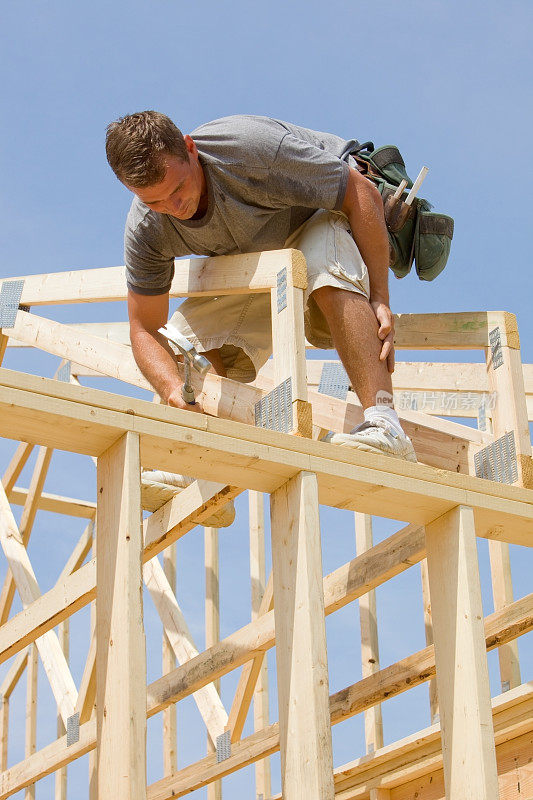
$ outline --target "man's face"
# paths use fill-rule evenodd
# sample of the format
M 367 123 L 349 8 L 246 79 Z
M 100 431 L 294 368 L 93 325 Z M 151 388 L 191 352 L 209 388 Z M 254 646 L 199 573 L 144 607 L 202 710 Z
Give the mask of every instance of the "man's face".
M 189 162 L 181 161 L 178 157 L 170 155 L 164 157 L 166 171 L 162 181 L 151 186 L 139 188 L 124 184 L 145 204 L 156 212 L 170 215 L 179 219 L 189 219 L 195 215 L 197 211 L 205 210 L 207 198 L 207 191 L 205 177 L 198 159 L 198 152 L 193 140 L 188 136 L 184 136 L 189 154 Z

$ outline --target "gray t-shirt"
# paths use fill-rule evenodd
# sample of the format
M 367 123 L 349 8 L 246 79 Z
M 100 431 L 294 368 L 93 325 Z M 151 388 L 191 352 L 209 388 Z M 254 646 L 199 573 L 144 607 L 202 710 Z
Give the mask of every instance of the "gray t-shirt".
M 339 210 L 343 202 L 349 171 L 346 159 L 357 143 L 328 133 L 318 132 L 266 117 L 237 115 L 216 120 L 201 126 L 190 134 L 197 147 L 207 183 L 208 205 L 205 215 L 198 220 L 182 220 L 152 211 L 135 196 L 128 215 L 125 232 L 125 258 L 128 286 L 135 293 L 154 295 L 163 294 L 169 290 L 174 273 L 174 258 L 193 254 L 209 256 L 233 254 L 282 248 L 287 237 L 318 209 Z

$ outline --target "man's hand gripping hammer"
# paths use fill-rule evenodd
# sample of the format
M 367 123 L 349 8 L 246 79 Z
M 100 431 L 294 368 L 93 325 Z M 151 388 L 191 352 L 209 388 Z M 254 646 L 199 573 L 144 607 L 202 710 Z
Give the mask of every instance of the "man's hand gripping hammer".
M 193 345 L 173 326 L 169 322 L 157 331 L 177 347 L 184 359 L 185 377 L 182 389 L 182 396 L 184 401 L 190 405 L 194 405 L 196 401 L 190 378 L 190 369 L 192 365 L 202 376 L 206 374 L 212 365 L 208 359 L 198 353 Z

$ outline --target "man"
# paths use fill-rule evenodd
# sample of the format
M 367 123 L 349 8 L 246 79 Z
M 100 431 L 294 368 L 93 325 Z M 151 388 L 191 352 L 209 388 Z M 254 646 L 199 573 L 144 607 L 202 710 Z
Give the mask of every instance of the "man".
M 166 404 L 202 412 L 201 406 L 186 406 L 181 397 L 181 382 L 172 350 L 158 330 L 168 319 L 168 294 L 174 271 L 174 258 L 192 254 L 212 256 L 293 247 L 305 253 L 308 271 L 305 322 L 307 338 L 321 349 L 335 347 L 364 410 L 365 421 L 350 434 L 330 434 L 326 439 L 333 443 L 416 461 L 414 450 L 393 408 L 391 374 L 394 368 L 393 317 L 389 305 L 388 279 L 389 247 L 381 197 L 374 185 L 359 173 L 351 153 L 357 143 L 266 117 L 234 116 L 209 122 L 184 137 L 171 120 L 159 112 L 147 111 L 123 117 L 107 127 L 106 156 L 118 179 L 135 194 L 126 224 L 125 245 L 131 342 L 136 363 Z M 217 373 L 238 380 L 250 382 L 271 353 L 269 297 L 258 295 L 211 298 L 187 298 L 171 320 L 212 363 Z

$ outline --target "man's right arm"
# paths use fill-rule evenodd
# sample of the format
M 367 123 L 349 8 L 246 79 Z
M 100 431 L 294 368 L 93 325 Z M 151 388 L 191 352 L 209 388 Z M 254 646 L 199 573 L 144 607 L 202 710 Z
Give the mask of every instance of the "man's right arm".
M 134 358 L 139 368 L 161 398 L 163 402 L 169 405 L 187 410 L 202 412 L 200 404 L 188 405 L 183 401 L 181 393 L 183 383 L 178 372 L 176 358 L 167 341 L 157 330 L 168 321 L 169 301 L 169 294 L 153 295 L 139 294 L 128 290 L 128 311 L 130 323 L 130 336 Z

